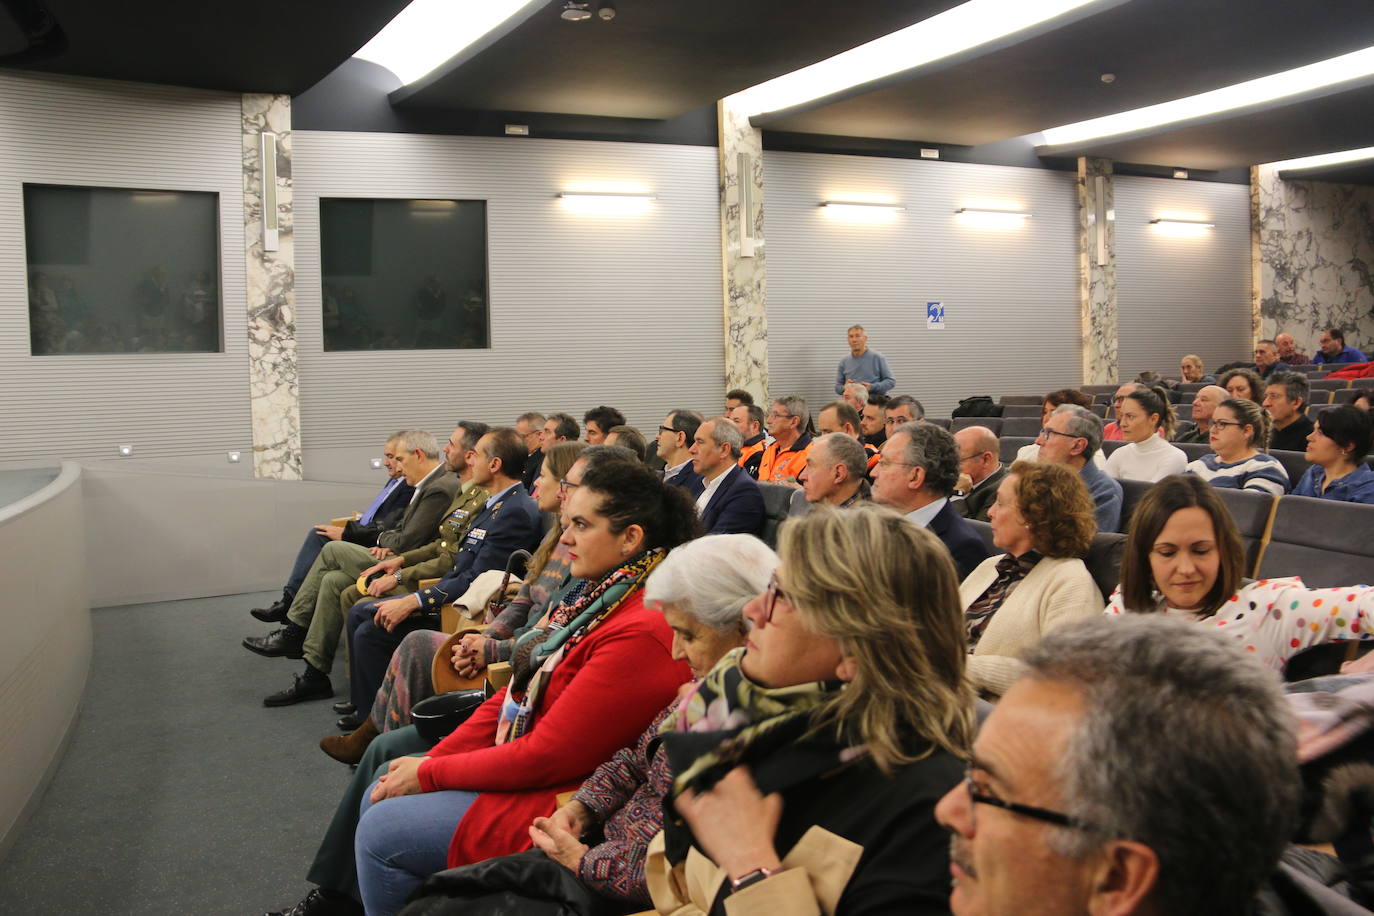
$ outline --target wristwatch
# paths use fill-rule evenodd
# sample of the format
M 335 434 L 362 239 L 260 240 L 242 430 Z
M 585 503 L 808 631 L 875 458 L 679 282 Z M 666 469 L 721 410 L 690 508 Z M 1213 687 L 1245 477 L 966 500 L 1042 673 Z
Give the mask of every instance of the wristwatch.
M 782 868 L 766 868 L 760 867 L 749 872 L 736 879 L 731 881 L 731 892 L 736 893 L 750 886 L 761 882 L 783 870 Z

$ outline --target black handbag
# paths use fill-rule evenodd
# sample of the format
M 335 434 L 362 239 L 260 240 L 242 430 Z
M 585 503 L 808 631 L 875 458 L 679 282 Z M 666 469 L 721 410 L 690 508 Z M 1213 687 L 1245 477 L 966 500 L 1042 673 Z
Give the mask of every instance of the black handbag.
M 425 880 L 412 894 L 400 916 L 612 916 L 634 911 L 629 907 L 603 898 L 593 892 L 570 870 L 549 858 L 541 850 L 530 850 L 436 873 Z

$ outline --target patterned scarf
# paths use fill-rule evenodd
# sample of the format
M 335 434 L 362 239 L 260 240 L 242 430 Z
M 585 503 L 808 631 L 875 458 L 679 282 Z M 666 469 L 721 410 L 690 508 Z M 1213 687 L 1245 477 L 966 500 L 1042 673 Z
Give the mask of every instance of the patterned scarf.
M 532 672 L 528 685 L 519 690 L 513 682 L 507 693 L 497 728 L 496 745 L 521 737 L 530 729 L 536 709 L 553 671 L 562 660 L 580 641 L 640 588 L 650 573 L 667 553 L 661 548 L 655 548 L 641 553 L 595 582 L 583 580 L 559 605 L 551 616 L 551 631 L 543 642 L 533 647 L 530 664 Z
M 831 728 L 811 735 L 812 714 L 844 688 L 840 682 L 819 682 L 774 689 L 762 688 L 745 677 L 739 664 L 745 650 L 731 650 L 661 724 L 659 739 L 675 776 L 671 789 L 664 799 L 666 851 L 671 862 L 681 862 L 692 842 L 691 833 L 672 805 L 675 798 L 686 790 L 707 791 L 736 766 L 748 763 L 762 792 L 779 791 L 847 764 L 867 753 L 862 746 L 849 746 L 838 740 Z
M 1015 588 L 1031 571 L 1042 558 L 1038 552 L 1031 550 L 1018 557 L 1004 554 L 996 564 L 997 576 L 988 589 L 965 610 L 965 619 L 969 650 L 974 649 L 995 612 L 999 609 Z

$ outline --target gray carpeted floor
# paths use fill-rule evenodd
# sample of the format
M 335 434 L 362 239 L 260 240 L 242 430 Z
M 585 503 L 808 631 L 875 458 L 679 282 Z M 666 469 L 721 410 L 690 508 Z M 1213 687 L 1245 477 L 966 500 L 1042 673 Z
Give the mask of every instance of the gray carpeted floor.
M 274 596 L 257 594 L 94 610 L 95 650 L 91 673 L 74 738 L 40 806 L 0 868 L 0 912 L 32 914 L 253 914 L 295 903 L 308 889 L 304 872 L 350 772 L 318 751 L 317 739 L 336 732 L 329 700 L 275 709 L 262 707 L 262 697 L 288 685 L 303 662 L 259 657 L 238 645 L 244 635 L 265 633 L 271 628 L 251 618 L 246 609 L 271 602 Z M 347 692 L 340 661 L 333 676 L 338 698 Z

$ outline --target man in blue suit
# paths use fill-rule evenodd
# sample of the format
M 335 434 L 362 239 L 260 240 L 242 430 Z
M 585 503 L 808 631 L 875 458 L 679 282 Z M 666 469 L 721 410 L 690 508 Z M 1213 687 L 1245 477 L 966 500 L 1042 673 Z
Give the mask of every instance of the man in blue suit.
M 901 424 L 891 432 L 883 446 L 874 472 L 873 499 L 900 512 L 941 539 L 952 555 L 961 580 L 989 555 L 986 545 L 972 526 L 953 509 L 949 500 L 959 476 L 959 451 L 952 435 L 941 427 L 920 421 Z
M 690 450 L 698 428 L 703 421 L 702 415 L 692 410 L 680 408 L 669 412 L 660 426 L 657 438 L 656 454 L 665 464 L 663 475 L 666 483 L 682 487 L 690 492 L 700 484 L 700 476 L 693 470 Z
M 759 485 L 738 463 L 742 448 L 742 437 L 737 427 L 724 417 L 716 417 L 701 424 L 697 429 L 690 450 L 693 471 L 700 476 L 687 490 L 696 498 L 697 510 L 707 534 L 745 533 L 757 536 L 761 534 L 765 517 L 765 506 Z
M 441 606 L 459 598 L 482 572 L 504 568 L 513 551 L 536 549 L 542 534 L 541 512 L 519 480 L 527 453 L 521 437 L 512 428 L 498 428 L 484 435 L 477 444 L 472 463 L 472 481 L 492 494 L 472 523 L 455 558 L 453 568 L 437 584 L 397 598 L 359 602 L 350 611 L 346 626 L 351 654 L 350 692 L 353 704 L 358 711 L 369 708 L 383 680 L 392 652 L 407 633 L 420 629 L 438 629 Z

